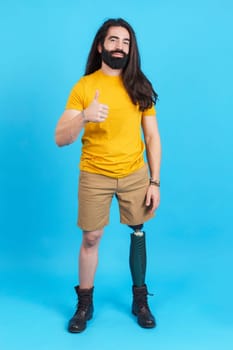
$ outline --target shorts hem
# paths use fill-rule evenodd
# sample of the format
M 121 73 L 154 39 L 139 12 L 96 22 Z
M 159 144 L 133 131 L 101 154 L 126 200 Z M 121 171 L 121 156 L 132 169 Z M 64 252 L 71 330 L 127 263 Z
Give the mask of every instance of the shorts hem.
M 105 225 L 97 226 L 96 228 L 90 227 L 85 226 L 78 223 L 77 222 L 77 226 L 83 231 L 86 231 L 90 232 L 104 229 L 109 223 L 103 224 Z
M 154 218 L 156 214 L 154 212 L 152 215 L 148 217 L 148 216 L 143 218 L 140 223 L 139 221 L 138 223 L 138 219 L 137 221 L 131 221 L 123 219 L 120 220 L 120 223 L 126 225 L 139 225 L 144 223 Z

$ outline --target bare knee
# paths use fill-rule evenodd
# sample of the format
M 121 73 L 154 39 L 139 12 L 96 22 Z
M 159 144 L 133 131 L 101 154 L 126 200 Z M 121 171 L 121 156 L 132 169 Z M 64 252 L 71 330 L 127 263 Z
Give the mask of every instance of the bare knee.
M 85 231 L 83 234 L 83 246 L 86 250 L 87 249 L 93 248 L 98 246 L 100 239 L 103 233 L 103 230 L 97 230 L 95 231 Z

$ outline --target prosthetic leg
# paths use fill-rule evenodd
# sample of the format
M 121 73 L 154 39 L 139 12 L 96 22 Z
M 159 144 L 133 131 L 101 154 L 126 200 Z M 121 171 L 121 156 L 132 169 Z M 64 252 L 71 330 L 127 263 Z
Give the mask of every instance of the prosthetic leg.
M 133 294 L 132 313 L 137 317 L 137 321 L 140 326 L 144 328 L 154 328 L 156 325 L 155 319 L 150 310 L 148 305 L 147 298 L 148 293 L 146 283 L 145 285 L 146 264 L 147 260 L 146 257 L 146 253 L 145 232 L 141 230 L 143 229 L 143 224 L 133 226 L 129 225 L 134 231 L 131 235 L 130 252 L 129 263 L 133 282 L 133 286 L 132 288 Z

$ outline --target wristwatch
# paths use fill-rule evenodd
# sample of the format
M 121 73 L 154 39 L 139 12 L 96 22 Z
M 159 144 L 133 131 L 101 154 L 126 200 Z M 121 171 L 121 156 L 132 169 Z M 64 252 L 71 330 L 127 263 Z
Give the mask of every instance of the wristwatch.
M 149 181 L 150 185 L 154 185 L 155 186 L 160 187 L 160 180 L 153 180 L 151 177 Z

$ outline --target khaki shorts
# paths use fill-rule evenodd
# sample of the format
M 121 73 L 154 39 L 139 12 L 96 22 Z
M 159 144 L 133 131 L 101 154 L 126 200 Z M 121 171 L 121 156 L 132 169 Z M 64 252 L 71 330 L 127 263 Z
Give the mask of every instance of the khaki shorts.
M 120 222 L 129 225 L 136 225 L 141 224 L 153 217 L 155 214 L 151 214 L 145 204 L 145 198 L 149 182 L 147 164 L 145 166 L 132 174 L 122 178 L 118 179 L 113 178 L 102 175 L 90 173 L 84 171 L 80 171 L 78 198 L 78 226 L 84 231 L 93 231 L 101 229 L 109 223 L 109 217 L 111 202 L 114 195 L 115 195 L 118 201 L 120 213 Z

